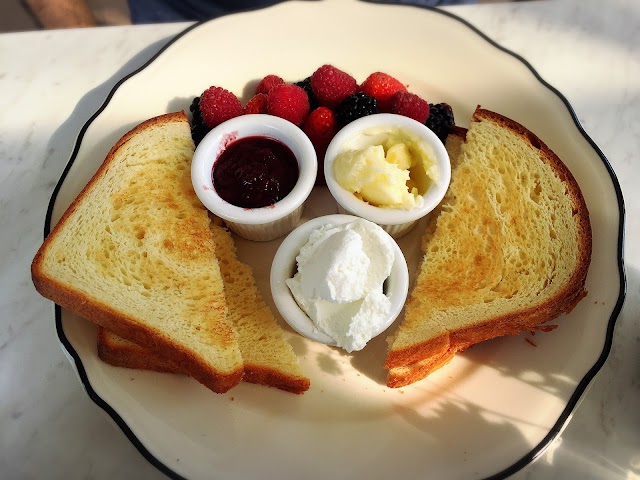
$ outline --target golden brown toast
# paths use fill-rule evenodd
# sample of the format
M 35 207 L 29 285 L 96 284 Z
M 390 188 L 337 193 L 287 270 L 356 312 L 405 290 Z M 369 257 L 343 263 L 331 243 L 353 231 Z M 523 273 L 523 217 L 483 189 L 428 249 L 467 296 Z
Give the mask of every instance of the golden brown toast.
M 300 394 L 309 389 L 310 381 L 303 373 L 293 350 L 286 340 L 270 309 L 263 300 L 255 283 L 253 273 L 249 267 L 237 259 L 235 247 L 231 234 L 223 227 L 212 225 L 216 245 L 216 252 L 224 284 L 226 297 L 229 310 L 228 315 L 238 335 L 239 346 L 244 362 L 244 381 L 271 386 L 287 391 Z M 116 366 L 151 370 L 174 373 L 181 373 L 180 368 L 161 356 L 124 339 L 104 329 L 100 329 L 98 337 L 98 354 L 103 361 Z
M 160 355 L 215 392 L 225 392 L 241 381 L 244 370 L 236 333 L 228 319 L 222 276 L 215 255 L 215 244 L 207 211 L 195 195 L 190 180 L 190 167 L 194 149 L 187 117 L 181 112 L 164 115 L 145 121 L 123 136 L 113 147 L 96 173 L 70 206 L 40 248 L 32 263 L 32 279 L 38 292 L 64 308 Z
M 538 329 L 540 325 L 570 311 L 586 294 L 584 287 L 591 256 L 591 229 L 588 211 L 577 182 L 562 161 L 537 137 L 521 125 L 499 114 L 478 108 L 474 113 L 463 143 L 460 130 L 449 136 L 447 147 L 452 159 L 452 179 L 448 193 L 428 224 L 422 243 L 424 255 L 418 277 L 406 305 L 404 318 L 396 331 L 388 338 L 389 348 L 385 367 L 389 369 L 388 385 L 396 388 L 417 381 L 448 362 L 455 353 L 477 343 L 500 336 Z

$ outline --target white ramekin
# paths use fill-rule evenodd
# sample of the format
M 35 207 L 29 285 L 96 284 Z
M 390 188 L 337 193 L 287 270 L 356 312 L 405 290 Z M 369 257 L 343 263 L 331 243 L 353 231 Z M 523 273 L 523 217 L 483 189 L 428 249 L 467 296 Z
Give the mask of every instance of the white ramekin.
M 270 276 L 270 285 L 273 299 L 277 309 L 285 321 L 298 333 L 312 340 L 329 345 L 335 346 L 336 342 L 324 332 L 318 329 L 312 321 L 296 302 L 289 288 L 286 284 L 286 280 L 293 277 L 297 271 L 296 258 L 301 249 L 308 241 L 312 231 L 326 224 L 339 225 L 358 220 L 356 216 L 337 214 L 315 218 L 302 224 L 294 230 L 285 238 L 274 256 Z M 403 253 L 397 243 L 392 239 L 395 256 L 390 275 L 385 282 L 385 293 L 391 301 L 391 309 L 388 317 L 374 337 L 382 333 L 393 323 L 400 313 L 404 305 L 408 292 L 409 281 L 407 264 Z
M 315 150 L 311 142 L 304 132 L 291 122 L 271 115 L 255 114 L 240 116 L 226 121 L 209 132 L 197 147 L 192 161 L 191 176 L 194 189 L 201 202 L 213 213 L 224 220 L 229 229 L 247 239 L 257 241 L 268 241 L 283 236 L 292 230 L 300 220 L 305 202 L 311 192 L 317 176 L 317 162 Z M 233 205 L 222 199 L 214 188 L 212 175 L 216 160 L 228 145 L 235 140 L 256 136 L 261 136 L 275 139 L 285 144 L 297 158 L 299 170 L 299 178 L 292 191 L 284 198 L 272 205 L 260 208 L 244 208 Z
M 324 172 L 327 185 L 332 195 L 338 204 L 338 210 L 343 213 L 359 216 L 377 224 L 395 238 L 399 238 L 410 231 L 417 221 L 433 210 L 442 200 L 449 186 L 451 175 L 451 169 L 449 157 L 445 147 L 440 139 L 425 125 L 408 117 L 394 114 L 375 114 L 358 119 L 350 123 L 339 131 L 328 146 L 324 161 Z M 333 167 L 334 160 L 344 149 L 344 145 L 357 135 L 372 128 L 387 126 L 398 128 L 424 140 L 432 147 L 439 177 L 423 195 L 424 201 L 422 207 L 410 209 L 385 208 L 372 205 L 360 199 L 337 183 L 334 176 Z

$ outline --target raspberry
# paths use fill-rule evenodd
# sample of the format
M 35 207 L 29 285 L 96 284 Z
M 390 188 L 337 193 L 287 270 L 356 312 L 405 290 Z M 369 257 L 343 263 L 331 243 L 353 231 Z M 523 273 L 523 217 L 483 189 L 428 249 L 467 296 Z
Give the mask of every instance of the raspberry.
M 326 150 L 329 144 L 337 132 L 338 128 L 335 115 L 333 111 L 326 107 L 319 107 L 311 112 L 303 124 L 302 129 L 307 135 L 314 146 L 318 161 L 318 174 L 316 180 L 316 185 L 320 185 L 325 184 L 323 167 Z
M 379 113 L 379 111 L 376 99 L 362 92 L 358 92 L 347 97 L 339 104 L 335 111 L 336 117 L 339 125 L 342 127 L 357 119 L 365 116 Z
M 238 98 L 231 92 L 221 87 L 211 86 L 200 95 L 199 106 L 204 122 L 209 128 L 213 128 L 227 120 L 242 115 L 243 111 L 242 106 Z
M 264 93 L 259 93 L 252 97 L 249 101 L 244 108 L 244 114 L 266 114 L 268 105 L 268 95 Z
M 302 124 L 309 112 L 309 102 L 306 92 L 300 87 L 288 84 L 281 84 L 273 87 L 268 96 L 268 100 L 267 113 L 280 117 L 290 121 L 298 126 Z
M 348 96 L 357 92 L 358 88 L 356 80 L 350 75 L 330 65 L 323 65 L 314 72 L 311 77 L 311 86 L 314 94 L 318 100 L 319 104 L 330 108 L 334 108 L 343 100 Z
M 374 72 L 361 84 L 361 90 L 368 95 L 376 99 L 380 111 L 386 112 L 389 111 L 389 105 L 391 97 L 397 92 L 402 91 L 406 91 L 406 87 L 398 80 L 388 74 L 380 72 Z
M 266 76 L 260 81 L 256 87 L 255 93 L 258 94 L 262 93 L 267 94 L 274 86 L 285 83 L 283 79 L 276 75 L 271 74 Z
M 396 93 L 391 97 L 389 106 L 391 111 L 389 112 L 409 117 L 422 123 L 425 123 L 429 115 L 429 104 L 423 99 L 417 95 L 405 91 L 401 91 Z
M 338 129 L 334 112 L 326 107 L 318 107 L 309 114 L 302 127 L 303 130 L 314 144 L 317 142 L 328 144 L 337 132 Z
M 441 141 L 445 141 L 452 127 L 455 123 L 453 112 L 451 106 L 445 103 L 438 104 L 429 104 L 430 109 L 430 113 L 425 125 L 429 128 L 439 137 Z
M 311 85 L 311 77 L 304 78 L 306 79 L 297 82 L 293 84 L 304 89 L 307 94 L 309 100 L 310 106 L 310 111 L 315 110 L 319 105 L 317 100 L 313 92 Z
M 202 115 L 199 107 L 200 97 L 195 97 L 192 102 L 189 108 L 192 114 L 191 127 L 191 135 L 195 145 L 197 146 L 208 132 L 211 130 L 205 123 L 202 117 Z

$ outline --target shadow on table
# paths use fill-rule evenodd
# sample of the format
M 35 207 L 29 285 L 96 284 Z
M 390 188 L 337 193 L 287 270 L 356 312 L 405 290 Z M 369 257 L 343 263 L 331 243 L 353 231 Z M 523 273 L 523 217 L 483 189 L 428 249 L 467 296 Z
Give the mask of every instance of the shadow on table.
M 169 36 L 150 45 L 139 52 L 122 66 L 118 71 L 103 83 L 86 93 L 80 100 L 67 120 L 58 127 L 49 141 L 44 165 L 45 169 L 54 168 L 58 169 L 61 164 L 60 157 L 68 157 L 70 152 L 75 152 L 85 129 L 104 107 L 116 87 L 125 79 L 134 74 L 152 60 L 174 36 Z M 134 126 L 135 125 L 123 126 L 125 130 Z M 108 138 L 106 142 L 112 144 L 112 139 Z M 65 160 L 65 171 L 69 162 Z

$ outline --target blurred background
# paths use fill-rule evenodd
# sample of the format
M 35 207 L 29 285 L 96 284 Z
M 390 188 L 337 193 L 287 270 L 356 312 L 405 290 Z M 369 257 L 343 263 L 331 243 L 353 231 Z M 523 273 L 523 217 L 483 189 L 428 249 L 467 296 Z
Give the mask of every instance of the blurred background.
M 63 28 L 59 26 L 55 26 L 57 22 L 56 16 L 63 13 L 65 6 L 56 6 L 57 1 L 7 0 L 0 0 L 0 32 L 10 32 L 41 29 L 46 28 Z M 86 3 L 96 25 L 104 26 L 111 25 L 122 25 L 130 23 L 129 9 L 127 0 L 87 0 L 78 4 Z M 57 13 L 47 12 L 48 3 L 51 10 L 57 9 Z
M 122 25 L 131 24 L 131 17 L 127 0 L 0 0 L 0 32 L 12 32 L 56 28 L 68 28 L 72 27 Z M 490 3 L 504 1 L 519 1 L 517 0 L 439 0 L 444 3 L 448 1 L 452 3 Z

